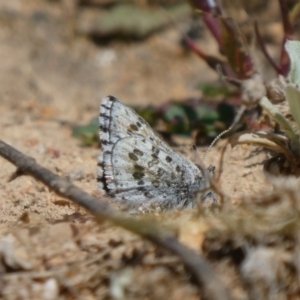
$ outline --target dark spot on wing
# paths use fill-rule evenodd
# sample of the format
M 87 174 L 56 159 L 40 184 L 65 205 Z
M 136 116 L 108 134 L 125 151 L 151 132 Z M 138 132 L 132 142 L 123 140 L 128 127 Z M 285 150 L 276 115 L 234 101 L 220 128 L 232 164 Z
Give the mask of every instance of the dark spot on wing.
M 153 198 L 153 195 L 149 192 L 145 192 L 144 195 L 146 198 Z
M 139 180 L 141 179 L 146 175 L 142 172 L 135 172 L 131 175 L 135 178 L 133 179 Z
M 173 159 L 169 156 L 167 156 L 166 159 L 167 162 L 171 162 L 172 160 Z
M 171 185 L 171 182 L 167 180 L 165 181 L 168 187 L 172 186 Z
M 104 140 L 102 140 L 101 138 L 101 144 L 104 145 L 109 145 L 113 143 L 107 140 L 102 139 Z
M 140 180 L 145 176 L 144 171 L 144 167 L 143 167 L 139 165 L 135 164 L 134 167 L 135 172 L 133 172 L 132 176 L 135 178 L 133 179 Z M 145 183 L 143 181 L 139 181 L 138 185 L 140 185 Z
M 113 101 L 117 101 L 117 98 L 113 96 L 109 95 L 107 97 L 110 101 L 115 102 Z
M 181 172 L 181 168 L 177 165 L 176 167 L 176 171 L 179 172 Z
M 112 152 L 110 151 L 105 151 L 104 153 L 103 151 L 103 156 L 107 156 L 105 155 L 111 156 L 112 154 Z
M 105 133 L 109 132 L 108 131 L 108 127 L 104 126 L 100 124 L 99 127 L 100 131 L 104 132 Z
M 165 172 L 162 168 L 158 168 L 158 173 L 157 173 L 160 178 Z
M 135 154 L 141 156 L 143 156 L 144 153 L 140 150 L 136 148 L 133 150 L 134 155 Z
M 158 159 L 154 159 L 148 162 L 148 167 L 151 168 L 155 165 L 158 165 L 159 163 Z
M 130 126 L 129 126 L 131 130 L 136 131 L 138 131 L 138 127 L 134 124 L 130 124 Z
M 100 115 L 99 116 L 104 119 L 110 119 L 110 116 L 105 114 L 106 113 L 100 113 Z
M 140 127 L 138 128 L 142 127 L 142 124 L 140 122 L 136 122 L 137 127 Z
M 154 146 L 152 146 L 152 152 L 156 154 L 157 156 L 159 154 L 160 150 Z M 150 139 L 151 139 L 151 138 L 150 137 Z M 152 139 L 153 141 L 153 138 Z
M 128 154 L 129 158 L 134 161 L 138 161 L 138 157 L 133 153 L 131 152 L 129 153 Z
M 142 180 L 140 180 L 136 183 L 139 185 L 144 185 L 144 181 Z
M 104 104 L 101 104 L 101 106 L 108 110 L 112 109 L 111 108 Z
M 151 154 L 152 157 L 157 160 L 158 158 L 159 157 L 155 154 Z
M 109 191 L 107 183 L 104 175 L 100 177 L 97 177 L 97 182 L 101 182 L 103 186 L 103 190 L 107 193 L 109 193 Z
M 137 164 L 135 164 L 134 167 L 135 170 L 140 172 L 144 171 L 144 167 L 141 166 Z
M 158 188 L 160 184 L 159 181 L 160 180 L 154 180 L 153 179 L 152 184 L 155 188 Z

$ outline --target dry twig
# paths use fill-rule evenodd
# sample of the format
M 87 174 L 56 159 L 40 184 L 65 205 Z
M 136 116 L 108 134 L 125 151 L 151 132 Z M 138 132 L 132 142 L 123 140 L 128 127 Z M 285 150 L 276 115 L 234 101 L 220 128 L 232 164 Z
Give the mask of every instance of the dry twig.
M 97 221 L 107 220 L 130 231 L 135 233 L 168 250 L 178 256 L 189 271 L 194 277 L 200 288 L 200 292 L 204 299 L 221 300 L 231 299 L 229 292 L 224 286 L 214 272 L 207 261 L 201 256 L 178 242 L 177 238 L 169 233 L 162 231 L 161 227 L 151 220 L 138 220 L 128 216 L 112 208 L 106 203 L 88 194 L 72 184 L 67 180 L 62 178 L 45 168 L 36 163 L 35 159 L 27 156 L 4 142 L 0 139 L 0 155 L 9 161 L 17 167 L 16 172 L 12 175 L 11 180 L 23 175 L 29 175 L 40 181 L 54 191 L 59 195 L 69 199 L 87 209 L 90 213 L 94 215 Z

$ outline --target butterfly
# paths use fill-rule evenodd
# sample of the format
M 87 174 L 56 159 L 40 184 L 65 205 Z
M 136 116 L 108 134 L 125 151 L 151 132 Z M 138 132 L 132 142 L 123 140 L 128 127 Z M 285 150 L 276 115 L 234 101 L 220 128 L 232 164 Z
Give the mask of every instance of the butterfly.
M 147 122 L 132 109 L 113 96 L 108 96 L 102 99 L 99 118 L 100 138 L 102 151 L 98 158 L 98 169 L 97 180 L 99 189 L 131 209 L 151 209 L 170 210 L 194 207 L 197 202 L 196 195 L 200 193 L 202 201 L 211 200 L 215 203 L 219 203 L 216 194 L 209 189 L 210 183 L 209 172 L 173 150 L 155 133 Z

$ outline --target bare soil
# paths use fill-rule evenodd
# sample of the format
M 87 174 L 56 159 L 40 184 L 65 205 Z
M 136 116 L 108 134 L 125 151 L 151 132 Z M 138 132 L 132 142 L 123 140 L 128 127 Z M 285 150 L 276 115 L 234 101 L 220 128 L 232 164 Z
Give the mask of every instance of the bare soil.
M 95 45 L 85 37 L 75 35 L 58 1 L 47 2 L 29 1 L 26 7 L 13 0 L 10 5 L 1 0 L 0 6 L 9 6 L 5 15 L 0 20 L 0 87 L 1 92 L 0 111 L 1 139 L 34 158 L 42 165 L 62 176 L 68 178 L 84 190 L 102 199 L 96 184 L 96 171 L 97 157 L 101 150 L 96 147 L 83 147 L 80 141 L 71 136 L 73 124 L 85 124 L 98 115 L 100 99 L 108 94 L 113 94 L 128 104 L 160 104 L 171 99 L 181 99 L 187 96 L 201 96 L 197 86 L 200 82 L 216 80 L 216 74 L 194 55 L 184 53 L 178 42 L 180 35 L 174 27 L 167 28 L 143 41 L 126 43 L 116 41 L 104 46 Z M 0 179 L 0 207 L 1 299 L 200 299 L 197 288 L 177 258 L 130 233 L 105 222 L 100 225 L 83 209 L 65 199 L 60 198 L 34 179 L 24 176 L 8 183 L 8 178 L 16 168 L 1 158 Z M 224 193 L 230 196 L 233 204 L 242 197 L 260 196 L 272 190 L 263 173 L 261 164 L 267 155 L 262 152 L 256 154 L 254 147 L 237 147 L 233 149 L 227 146 L 219 184 Z M 163 216 L 157 216 L 159 223 L 162 219 L 178 232 L 181 241 L 198 252 L 202 252 L 206 233 L 209 227 L 206 216 L 202 221 L 192 212 L 174 212 Z M 237 299 L 248 299 L 239 278 L 235 267 L 226 260 L 218 263 L 212 259 L 213 267 Z M 214 147 L 208 156 L 206 165 L 213 164 L 220 170 L 220 154 L 224 141 Z M 218 48 L 206 33 L 203 38 L 203 46 L 213 52 Z M 188 150 L 192 141 L 184 141 Z

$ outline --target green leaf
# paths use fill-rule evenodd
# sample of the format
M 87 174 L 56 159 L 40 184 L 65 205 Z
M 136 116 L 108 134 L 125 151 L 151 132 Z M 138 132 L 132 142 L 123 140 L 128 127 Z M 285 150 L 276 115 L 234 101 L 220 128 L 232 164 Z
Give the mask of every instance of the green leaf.
M 286 98 L 289 104 L 290 110 L 294 118 L 294 119 L 298 126 L 298 129 L 300 129 L 300 92 L 298 88 L 292 85 L 287 85 L 286 90 L 285 88 L 286 94 Z
M 183 105 L 177 105 L 175 104 L 170 106 L 166 111 L 164 115 L 165 119 L 167 122 L 167 128 L 169 132 L 177 133 L 182 134 L 189 134 L 190 132 L 189 119 L 187 115 L 187 113 Z
M 214 98 L 219 96 L 226 97 L 231 97 L 235 95 L 237 93 L 223 84 L 221 85 L 219 85 L 215 83 L 212 84 L 208 83 L 204 83 L 200 85 L 200 89 L 205 97 L 209 97 Z
M 292 125 L 278 110 L 269 100 L 267 97 L 263 97 L 260 101 L 259 103 L 271 116 L 282 128 L 290 139 L 292 152 L 296 153 L 300 156 L 300 144 L 299 135 L 295 130 Z
M 137 107 L 133 106 L 132 109 L 133 109 L 144 119 L 148 122 L 151 127 L 155 127 L 156 126 L 159 119 L 161 119 L 161 114 L 158 108 L 150 106 L 144 107 Z
M 235 147 L 236 145 L 243 144 L 249 144 L 253 145 L 253 144 L 267 148 L 279 153 L 282 153 L 291 159 L 292 159 L 292 155 L 290 151 L 289 153 L 288 146 L 288 139 L 285 137 L 278 134 L 271 133 L 262 131 L 260 132 L 254 132 L 256 133 L 245 131 L 247 132 L 242 132 L 236 133 L 232 136 L 231 137 L 229 141 L 232 147 Z
M 98 118 L 93 118 L 89 124 L 84 126 L 78 126 L 73 129 L 72 135 L 77 138 L 78 138 L 82 141 L 85 146 L 91 146 L 97 142 L 98 141 L 99 141 L 98 133 L 99 131 L 99 127 Z
M 238 74 L 238 78 L 242 79 L 246 79 L 250 78 L 256 71 L 250 55 L 247 48 L 246 44 L 245 39 L 236 23 L 232 18 L 220 17 L 220 21 L 222 32 L 223 43 L 224 53 L 228 60 L 232 69 Z
M 286 51 L 288 52 L 291 62 L 291 67 L 289 75 L 290 79 L 292 83 L 298 85 L 296 86 L 300 86 L 300 42 L 298 41 L 290 41 L 288 40 L 285 45 Z
M 212 123 L 219 119 L 219 113 L 214 109 L 208 106 L 203 104 L 204 105 L 199 105 L 196 109 L 198 119 L 201 120 L 202 120 L 207 123 Z

